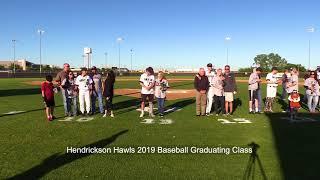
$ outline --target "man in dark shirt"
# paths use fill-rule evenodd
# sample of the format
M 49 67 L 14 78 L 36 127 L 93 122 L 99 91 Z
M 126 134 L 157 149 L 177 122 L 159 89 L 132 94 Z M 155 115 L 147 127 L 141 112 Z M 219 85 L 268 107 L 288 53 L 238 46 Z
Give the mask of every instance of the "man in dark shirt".
M 68 115 L 67 102 L 67 98 L 65 98 L 69 95 L 65 94 L 68 92 L 61 86 L 62 81 L 68 77 L 68 74 L 70 70 L 70 65 L 67 63 L 66 63 L 62 66 L 64 67 L 63 70 L 58 73 L 55 80 L 58 84 L 58 85 L 60 88 L 62 95 L 64 107 L 65 115 L 66 116 Z
M 202 68 L 201 67 L 198 74 L 195 78 L 194 81 L 194 86 L 196 90 L 196 115 L 199 116 L 201 116 L 199 115 L 205 116 L 206 111 L 207 93 L 207 92 L 209 88 L 209 82 L 208 78 L 205 74 L 205 70 Z
M 228 65 L 225 66 L 224 81 L 224 87 L 225 103 L 225 107 L 226 115 L 229 115 L 233 113 L 233 108 L 234 94 L 236 94 L 237 89 L 235 77 L 233 73 L 231 73 L 230 66 Z

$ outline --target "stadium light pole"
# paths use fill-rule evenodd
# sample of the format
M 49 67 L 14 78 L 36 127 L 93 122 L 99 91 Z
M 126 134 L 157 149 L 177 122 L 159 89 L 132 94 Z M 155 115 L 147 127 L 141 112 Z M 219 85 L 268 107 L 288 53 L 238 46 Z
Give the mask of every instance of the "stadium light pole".
M 42 70 L 42 36 L 45 31 L 44 31 L 40 29 L 39 28 L 37 32 L 39 33 L 39 38 L 40 36 L 39 41 L 39 51 L 40 65 L 40 69 L 39 67 L 40 72 L 40 76 L 41 78 Z
M 14 78 L 16 73 L 16 68 L 15 64 L 16 60 L 16 41 L 18 41 L 14 39 L 12 40 L 13 46 L 13 70 Z
M 228 43 L 231 39 L 231 37 L 227 36 L 226 38 L 225 36 L 225 40 L 227 48 L 227 56 L 226 59 L 227 57 L 226 61 L 227 60 L 226 64 L 229 65 L 229 47 Z
M 118 39 L 117 37 L 118 49 L 118 54 L 119 58 L 118 56 L 119 60 L 118 58 L 119 68 L 119 74 L 120 72 L 120 67 L 121 63 L 120 65 L 121 61 L 121 45 L 120 47 L 121 42 L 125 39 L 121 37 L 119 37 Z
M 310 71 L 311 67 L 311 34 L 315 32 L 315 28 L 313 27 L 309 27 L 311 28 L 307 28 L 307 31 L 309 34 L 308 47 L 309 45 L 308 50 L 308 68 Z
M 106 52 L 104 53 L 105 57 L 105 67 L 107 68 L 108 57 L 108 53 Z
M 131 69 L 130 67 L 132 73 L 132 65 L 133 53 L 133 49 L 131 49 L 130 51 L 131 55 L 130 53 L 131 57 Z

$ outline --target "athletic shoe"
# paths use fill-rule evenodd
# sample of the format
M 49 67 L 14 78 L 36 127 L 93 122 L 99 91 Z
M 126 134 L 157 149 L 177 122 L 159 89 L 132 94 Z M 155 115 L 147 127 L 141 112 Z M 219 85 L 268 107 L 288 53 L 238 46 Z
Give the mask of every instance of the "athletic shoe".
M 204 114 L 207 116 L 208 116 L 212 115 L 209 113 Z
M 48 121 L 52 121 L 52 117 L 50 116 L 47 117 Z
M 198 114 L 195 116 L 200 117 L 200 114 Z
M 141 112 L 140 117 L 141 118 L 145 115 L 143 114 L 145 113 Z
M 105 114 L 104 113 L 103 118 L 107 117 L 107 114 Z
M 254 114 L 254 111 L 249 111 L 249 114 Z
M 152 113 L 150 113 L 149 115 L 150 117 L 154 117 L 156 116 Z
M 214 115 L 218 117 L 220 115 L 218 114 Z

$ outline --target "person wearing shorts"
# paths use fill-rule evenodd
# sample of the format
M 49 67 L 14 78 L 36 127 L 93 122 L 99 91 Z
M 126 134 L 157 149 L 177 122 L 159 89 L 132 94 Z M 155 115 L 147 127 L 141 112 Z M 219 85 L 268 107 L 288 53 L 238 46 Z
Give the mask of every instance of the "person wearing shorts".
M 53 78 L 51 75 L 47 75 L 46 77 L 46 81 L 41 84 L 41 91 L 43 100 L 46 108 L 45 107 L 46 114 L 48 121 L 52 121 L 55 117 L 53 116 L 55 104 L 54 97 L 54 86 L 52 82 Z
M 153 110 L 154 93 L 155 79 L 154 75 L 154 71 L 152 67 L 148 67 L 147 69 L 146 67 L 145 73 L 143 73 L 140 77 L 139 84 L 140 82 L 141 88 L 141 112 L 140 117 L 143 117 L 144 115 L 145 104 L 148 100 L 149 104 L 149 115 L 150 117 L 154 117 Z
M 224 87 L 225 103 L 225 107 L 226 115 L 231 115 L 233 112 L 233 108 L 234 94 L 236 94 L 237 88 L 234 74 L 230 72 L 230 66 L 228 65 L 225 66 L 224 79 Z
M 249 95 L 249 113 L 253 114 L 254 113 L 258 113 L 259 111 L 259 106 L 258 95 L 259 83 L 261 82 L 260 75 L 262 70 L 259 66 L 258 68 L 256 68 L 255 72 L 254 72 L 250 75 L 248 83 L 249 83 L 248 87 Z M 252 107 L 253 107 L 253 101 L 254 102 L 255 112 Z
M 267 94 L 266 99 L 265 112 L 273 112 L 272 107 L 273 107 L 273 103 L 277 93 L 277 89 L 279 81 L 276 75 L 277 75 L 278 71 L 277 67 L 273 67 L 272 70 L 272 72 L 267 74 L 266 80 L 267 82 Z

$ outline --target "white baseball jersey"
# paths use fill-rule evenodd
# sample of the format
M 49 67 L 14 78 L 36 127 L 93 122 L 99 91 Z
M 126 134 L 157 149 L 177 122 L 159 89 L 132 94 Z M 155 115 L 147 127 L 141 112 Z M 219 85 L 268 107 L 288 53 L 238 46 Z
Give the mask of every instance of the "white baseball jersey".
M 269 79 L 268 86 L 278 86 L 277 79 L 277 75 L 276 74 L 268 73 L 266 77 L 267 82 Z
M 266 80 L 270 80 L 269 81 L 267 85 L 267 97 L 272 98 L 276 97 L 278 83 L 277 85 L 277 78 L 276 74 L 268 73 L 266 79 Z
M 210 86 L 211 88 L 214 82 L 214 78 L 216 75 L 216 73 L 212 70 L 210 73 L 207 69 L 205 72 L 205 74 L 208 78 Z
M 143 83 L 144 85 L 148 87 L 152 85 L 153 83 L 154 85 L 155 79 L 154 75 L 149 75 L 149 76 L 145 73 L 141 75 L 140 78 L 139 82 Z M 141 94 L 154 94 L 154 87 L 149 90 L 144 87 L 142 87 L 141 92 Z
M 85 76 L 79 75 L 76 79 L 76 80 L 75 84 L 78 85 L 79 91 L 87 91 L 89 90 L 89 86 L 93 83 L 92 79 L 87 75 Z

